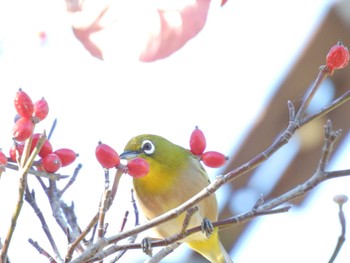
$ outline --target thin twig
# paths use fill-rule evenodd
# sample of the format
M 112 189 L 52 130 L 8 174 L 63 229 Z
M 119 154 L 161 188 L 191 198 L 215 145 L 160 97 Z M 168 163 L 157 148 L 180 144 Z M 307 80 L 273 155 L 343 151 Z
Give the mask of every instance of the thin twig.
M 180 246 L 182 244 L 179 242 L 175 242 L 168 245 L 163 248 L 157 253 L 151 257 L 148 261 L 145 262 L 150 263 L 155 263 L 159 262 L 168 255 L 173 252 L 176 248 Z M 194 206 L 196 207 L 191 207 L 187 212 L 180 231 L 176 236 L 179 238 L 187 236 L 186 232 L 188 228 L 191 219 L 194 214 L 199 210 L 198 206 Z M 170 241 L 168 242 L 173 242 L 171 241 Z M 171 238 L 170 236 L 169 239 Z
M 126 211 L 124 215 L 123 219 L 120 229 L 119 233 L 120 231 L 121 233 L 124 229 L 128 218 L 129 212 L 130 211 Z
M 66 256 L 65 262 L 70 262 L 72 255 L 74 251 L 79 244 L 86 236 L 90 231 L 96 224 L 98 220 L 98 213 L 97 213 L 90 222 L 84 231 L 82 231 L 82 232 L 76 240 L 69 245 L 68 250 Z
M 347 196 L 343 195 L 338 195 L 334 197 L 334 201 L 338 204 L 339 208 L 339 212 L 338 214 L 341 227 L 341 233 L 338 239 L 336 247 L 329 261 L 329 263 L 333 263 L 337 256 L 345 241 L 346 227 L 346 220 L 344 215 L 343 208 L 344 203 L 346 203 L 348 199 Z
M 345 103 L 350 100 L 350 90 L 347 90 L 345 93 L 331 103 L 331 104 L 324 107 L 317 112 L 311 115 L 307 116 L 300 121 L 300 126 L 302 126 L 317 118 L 319 118 L 326 115 L 327 114 Z
M 20 182 L 19 180 L 18 198 L 17 203 L 15 207 L 15 211 L 13 213 L 10 225 L 0 254 L 0 259 L 2 263 L 6 263 L 7 259 L 7 254 L 12 237 L 16 227 L 17 222 L 23 203 L 23 199 L 25 190 L 27 183 L 27 175 L 29 170 L 33 163 L 35 158 L 43 145 L 46 138 L 46 136 L 44 133 L 39 139 L 37 145 L 33 150 L 29 157 L 27 157 L 29 150 L 26 154 L 22 155 L 24 161 L 21 161 L 21 166 L 19 170 Z M 31 139 L 27 139 L 25 148 L 31 148 L 27 145 L 31 143 Z
M 34 189 L 31 193 L 27 184 L 27 186 L 25 190 L 25 194 L 24 198 L 29 204 L 33 209 L 35 213 L 39 219 L 41 223 L 42 228 L 49 241 L 57 259 L 58 259 L 62 262 L 63 261 L 60 255 L 59 251 L 49 228 L 47 224 L 43 214 L 38 206 L 35 198 L 35 194 Z
M 156 254 L 146 261 L 144 262 L 147 263 L 155 263 L 159 262 L 164 258 L 171 253 L 182 244 L 178 242 L 177 242 L 169 245 L 168 245 L 165 247 L 160 251 Z
M 135 219 L 135 223 L 134 226 L 140 225 L 139 224 L 139 214 L 137 206 L 135 201 L 134 194 L 134 189 L 131 189 L 131 202 L 133 207 Z M 121 258 L 126 252 L 128 250 L 123 250 L 119 252 L 111 262 L 115 262 Z M 126 210 L 125 216 L 122 223 L 121 232 L 123 231 L 126 223 L 129 212 L 127 211 Z M 137 234 L 130 236 L 128 239 L 128 243 L 130 244 L 134 243 L 138 235 Z M 117 244 L 116 242 L 115 245 Z
M 0 237 L 0 251 L 2 249 L 3 245 Z M 5 262 L 10 263 L 10 260 L 8 256 L 7 256 L 6 260 L 8 260 Z M 2 263 L 2 261 L 0 257 L 0 262 Z
M 102 238 L 104 236 L 105 230 L 105 224 L 104 222 L 108 204 L 111 191 L 109 190 L 105 190 L 102 200 L 100 204 L 99 212 L 98 227 L 98 231 L 97 229 L 98 234 L 98 238 Z
M 28 174 L 32 174 L 37 176 L 40 177 L 46 178 L 51 180 L 55 180 L 57 181 L 61 179 L 64 179 L 69 177 L 68 175 L 64 175 L 53 173 L 49 173 L 42 171 L 35 170 L 32 168 L 31 167 L 28 171 Z M 10 163 L 8 162 L 6 166 L 8 168 L 17 171 L 19 170 L 19 167 L 15 164 Z
M 313 85 L 309 87 L 309 88 L 304 95 L 304 97 L 301 105 L 295 117 L 296 120 L 300 120 L 303 118 L 307 108 L 309 105 L 316 92 L 320 86 L 323 81 L 328 77 L 330 72 L 326 66 L 321 66 L 319 72 L 319 73 Z
M 70 227 L 70 241 L 81 234 L 81 230 L 80 229 L 77 221 L 77 217 L 74 211 L 74 202 L 71 203 L 71 205 L 67 205 L 64 201 L 60 200 L 60 206 L 63 213 L 66 219 L 67 223 Z
M 134 210 L 135 220 L 135 226 L 139 225 L 139 214 L 138 210 L 134 197 L 134 191 L 135 190 L 131 189 L 131 202 Z M 111 263 L 118 261 L 127 251 L 128 250 L 121 250 L 111 261 Z M 127 243 L 129 244 L 134 244 L 138 235 L 136 234 L 129 237 Z M 123 229 L 119 232 L 123 231 L 127 220 L 128 210 L 125 214 L 125 215 L 121 229 Z M 114 246 L 115 248 L 117 243 L 115 243 Z M 103 259 L 103 256 L 102 257 Z
M 57 124 L 57 118 L 55 118 L 52 125 L 48 135 L 47 138 L 49 140 L 50 140 L 55 129 Z
M 131 202 L 134 210 L 135 220 L 135 224 L 134 224 L 135 226 L 139 225 L 139 213 L 136 203 L 134 196 L 134 189 L 131 189 Z
M 107 249 L 95 254 L 91 261 L 95 261 L 100 260 L 119 251 L 121 251 L 115 258 L 112 262 L 114 262 L 118 259 L 129 249 L 134 248 L 142 248 L 143 252 L 153 257 L 151 252 L 151 248 L 154 247 L 164 246 L 171 245 L 171 249 L 167 248 L 164 248 L 164 251 L 158 254 L 154 255 L 159 259 L 163 256 L 164 257 L 170 253 L 172 249 L 173 250 L 181 244 L 177 246 L 173 244 L 187 236 L 198 231 L 199 230 L 195 228 L 191 228 L 191 230 L 187 231 L 187 228 L 190 222 L 191 217 L 198 211 L 198 207 L 196 206 L 190 208 L 187 212 L 180 232 L 172 236 L 168 237 L 164 239 L 159 239 L 145 238 L 142 243 L 134 244 L 137 234 L 130 237 L 127 244 L 119 246 L 115 244 Z
M 325 131 L 324 141 L 325 141 L 322 152 L 322 155 L 319 162 L 318 169 L 325 172 L 325 168 L 329 161 L 330 156 L 333 150 L 333 146 L 335 141 L 341 134 L 341 130 L 333 131 L 332 126 L 332 122 L 328 119 L 325 126 L 324 124 L 324 133 Z
M 66 255 L 65 262 L 70 262 L 72 256 L 75 249 L 78 245 L 86 236 L 96 224 L 98 222 L 99 214 L 98 212 L 92 219 L 84 231 L 77 237 L 75 241 L 71 243 L 69 247 Z M 115 176 L 111 190 L 110 196 L 107 209 L 108 210 L 112 204 L 117 192 L 118 187 L 123 171 L 122 171 L 118 169 L 116 172 Z
M 61 197 L 67 189 L 74 183 L 82 167 L 82 164 L 78 164 L 78 165 L 75 169 L 73 175 L 71 176 L 69 181 L 60 192 Z
M 57 261 L 45 250 L 38 244 L 38 242 L 31 240 L 33 239 L 28 239 L 28 242 L 41 254 L 48 258 L 50 263 L 57 263 Z
M 292 206 L 286 206 L 284 207 L 275 209 L 268 211 L 258 211 L 253 209 L 245 213 L 222 220 L 218 221 L 212 223 L 214 227 L 222 228 L 226 228 L 233 225 L 247 222 L 257 217 L 262 216 L 274 214 L 287 212 Z M 201 231 L 202 226 L 197 226 L 186 230 L 173 235 L 163 239 L 154 240 L 150 243 L 152 247 L 159 247 L 171 245 L 176 243 L 182 239 L 190 235 Z M 120 250 L 137 249 L 142 248 L 142 243 L 136 243 L 134 244 L 125 244 L 118 246 L 110 247 L 105 250 L 94 256 L 93 260 L 100 259 L 102 254 L 105 257 L 110 255 Z
M 49 186 L 47 191 L 47 195 L 49 199 L 49 201 L 53 216 L 65 235 L 68 235 L 68 232 L 69 228 L 62 214 L 60 202 L 60 194 L 57 188 L 56 182 L 51 180 L 49 182 Z

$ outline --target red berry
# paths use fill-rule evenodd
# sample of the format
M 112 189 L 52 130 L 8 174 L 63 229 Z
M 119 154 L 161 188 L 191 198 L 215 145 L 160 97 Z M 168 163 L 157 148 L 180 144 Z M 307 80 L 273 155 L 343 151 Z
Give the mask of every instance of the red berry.
M 340 40 L 337 44 L 332 47 L 327 55 L 326 60 L 327 67 L 332 71 L 335 69 L 339 69 L 343 68 L 348 64 L 349 60 L 349 52 L 347 48 L 343 45 L 341 41 Z
M 22 144 L 16 143 L 12 145 L 9 151 L 9 155 L 11 160 L 14 162 L 16 162 L 18 158 L 19 159 L 23 152 L 24 146 L 24 144 Z
M 62 163 L 62 167 L 66 166 L 70 164 L 76 160 L 77 155 L 73 150 L 66 148 L 60 148 L 62 149 L 55 150 L 54 153 L 60 158 Z
M 31 118 L 32 115 L 34 111 L 34 106 L 32 101 L 28 94 L 23 91 L 20 89 L 19 89 L 15 96 L 14 105 L 16 110 L 18 114 L 22 116 L 22 117 Z
M 227 158 L 224 154 L 214 151 L 209 151 L 207 152 L 206 152 L 201 155 L 201 159 L 205 165 L 209 167 L 216 168 L 220 167 L 224 164 L 227 159 Z
M 44 143 L 41 149 L 40 150 L 38 155 L 43 158 L 47 155 L 51 153 L 53 149 L 51 144 L 49 140 L 45 139 Z M 37 133 L 32 136 L 32 142 L 30 150 L 31 153 L 36 146 L 38 142 L 41 135 L 42 134 Z
M 48 104 L 46 100 L 43 98 L 34 103 L 34 117 L 35 117 L 40 121 L 41 121 L 47 117 L 49 110 Z
M 0 172 L 7 164 L 7 158 L 4 153 L 0 150 Z
M 190 139 L 190 149 L 193 154 L 197 155 L 201 155 L 204 151 L 206 147 L 206 140 L 203 132 L 197 127 L 196 127 L 194 131 L 192 133 Z
M 150 168 L 149 164 L 146 160 L 142 158 L 137 157 L 133 159 L 129 161 L 128 160 L 127 166 L 129 175 L 135 178 L 138 178 L 143 177 L 148 174 Z
M 16 122 L 13 128 L 12 135 L 13 133 L 13 139 L 17 140 L 18 141 L 23 141 L 29 138 L 32 134 L 34 130 L 34 125 L 31 119 L 24 117 L 20 117 Z
M 102 167 L 107 168 L 112 168 L 117 166 L 120 164 L 120 160 L 119 156 L 115 150 L 109 146 L 100 142 L 96 148 L 95 154 L 97 159 L 102 166 Z
M 54 153 L 50 153 L 42 159 L 42 167 L 46 172 L 51 173 L 55 173 L 62 165 L 60 158 Z

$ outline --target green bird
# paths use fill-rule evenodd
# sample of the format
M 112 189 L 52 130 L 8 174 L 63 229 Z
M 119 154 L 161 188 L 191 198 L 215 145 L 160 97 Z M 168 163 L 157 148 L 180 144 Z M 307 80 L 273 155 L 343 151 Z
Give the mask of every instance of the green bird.
M 133 179 L 134 188 L 138 202 L 144 214 L 148 219 L 152 219 L 180 205 L 208 186 L 210 182 L 207 174 L 197 157 L 188 150 L 171 142 L 160 136 L 147 134 L 134 137 L 127 144 L 121 157 L 128 160 L 138 157 L 143 158 L 149 162 L 150 169 L 147 175 L 143 177 Z M 202 255 L 210 261 L 216 263 L 228 263 L 233 262 L 219 240 L 218 231 L 216 227 L 208 238 L 204 233 L 198 232 L 188 236 L 181 241 L 187 244 L 188 246 Z M 200 225 L 208 220 L 213 221 L 217 221 L 218 215 L 218 207 L 216 197 L 214 194 L 196 204 L 198 205 L 198 210 L 191 218 L 188 228 Z M 183 225 L 185 213 L 183 213 L 176 218 L 156 226 L 156 232 L 162 237 L 167 237 L 179 233 Z

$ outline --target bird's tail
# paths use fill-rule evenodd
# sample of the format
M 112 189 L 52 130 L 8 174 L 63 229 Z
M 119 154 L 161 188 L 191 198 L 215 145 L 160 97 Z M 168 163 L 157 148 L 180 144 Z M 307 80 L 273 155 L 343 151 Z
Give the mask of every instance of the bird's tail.
M 233 262 L 229 255 L 219 240 L 217 231 L 215 231 L 210 237 L 209 239 L 192 241 L 186 243 L 190 246 L 190 247 L 201 254 L 211 262 L 214 263 L 233 263 Z

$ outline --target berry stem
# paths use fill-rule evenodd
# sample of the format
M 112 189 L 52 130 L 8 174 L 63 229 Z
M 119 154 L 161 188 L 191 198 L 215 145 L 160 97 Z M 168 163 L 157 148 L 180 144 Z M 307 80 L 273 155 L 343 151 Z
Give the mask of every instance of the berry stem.
M 302 118 L 303 118 L 307 108 L 309 105 L 311 101 L 321 84 L 329 75 L 329 71 L 327 67 L 325 66 L 321 66 L 320 69 L 319 73 L 313 85 L 309 87 L 309 88 L 305 94 L 301 105 L 297 113 L 296 112 L 295 120 L 298 124 Z

